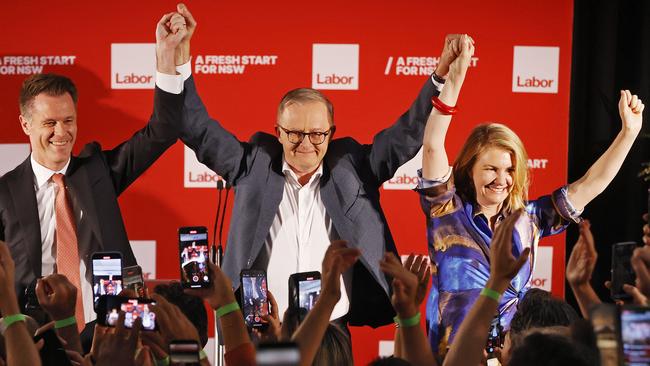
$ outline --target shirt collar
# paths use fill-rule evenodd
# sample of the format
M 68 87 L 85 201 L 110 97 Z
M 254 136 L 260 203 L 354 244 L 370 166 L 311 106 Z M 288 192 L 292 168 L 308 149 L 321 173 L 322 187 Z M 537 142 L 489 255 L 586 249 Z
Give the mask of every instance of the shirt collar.
M 298 184 L 298 178 L 294 171 L 292 170 L 290 166 L 286 161 L 283 156 L 282 161 L 283 161 L 282 170 L 286 178 L 291 178 L 294 182 Z M 309 185 L 318 180 L 319 180 L 323 173 L 323 166 L 322 161 L 316 170 L 312 176 L 311 176 L 309 181 L 304 185 Z
M 49 181 L 52 176 L 57 173 L 65 174 L 70 163 L 70 157 L 65 165 L 61 170 L 55 171 L 49 169 L 49 168 L 45 167 L 39 163 L 35 160 L 32 153 L 30 156 L 31 164 L 34 175 L 37 188 L 42 187 L 45 183 Z

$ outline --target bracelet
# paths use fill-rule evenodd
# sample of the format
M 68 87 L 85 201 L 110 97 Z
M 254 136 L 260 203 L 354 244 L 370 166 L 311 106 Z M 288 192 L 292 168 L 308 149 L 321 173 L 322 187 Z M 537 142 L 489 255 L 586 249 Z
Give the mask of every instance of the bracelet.
M 26 318 L 26 315 L 22 314 L 15 314 L 13 315 L 9 315 L 2 318 L 2 332 L 0 333 L 4 333 L 12 324 L 22 321 L 24 322 Z
M 160 359 L 155 359 L 156 366 L 169 366 L 170 364 L 170 356 L 168 356 L 164 358 L 159 360 Z
M 76 318 L 73 314 L 73 316 L 60 320 L 55 321 L 55 326 L 54 324 L 55 329 L 58 329 L 70 326 L 76 324 Z
M 398 317 L 400 316 L 395 316 L 393 320 L 396 321 L 394 322 L 400 326 L 398 327 L 411 327 L 420 324 L 420 320 L 421 316 L 420 312 L 417 312 L 415 316 L 406 319 L 402 319 Z
M 457 113 L 458 109 L 456 106 L 450 106 L 444 103 L 436 96 L 433 96 L 431 100 L 432 104 L 441 114 L 446 115 L 453 115 Z
M 239 305 L 236 301 L 229 304 L 225 305 L 221 307 L 216 310 L 216 317 L 219 318 L 223 317 L 225 315 L 235 311 L 240 310 Z
M 202 360 L 206 359 L 207 358 L 207 354 L 206 353 L 202 348 L 199 352 L 199 359 Z
M 494 300 L 498 303 L 500 300 L 501 294 L 498 292 L 494 290 L 490 289 L 486 287 L 481 290 L 480 295 L 485 296 Z

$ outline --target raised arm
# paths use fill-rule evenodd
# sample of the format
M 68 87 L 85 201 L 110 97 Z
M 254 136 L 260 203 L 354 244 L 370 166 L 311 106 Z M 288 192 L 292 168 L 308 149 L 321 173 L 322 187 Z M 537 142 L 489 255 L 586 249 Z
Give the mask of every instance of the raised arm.
M 198 160 L 234 186 L 241 175 L 246 173 L 249 160 L 253 158 L 255 150 L 248 144 L 240 141 L 216 120 L 211 118 L 197 91 L 194 79 L 191 75 L 190 56 L 190 45 L 191 39 L 197 27 L 197 23 L 187 6 L 181 3 L 177 5 L 177 12 L 184 18 L 186 26 L 186 32 L 180 43 L 176 48 L 174 57 L 177 68 L 182 77 L 178 80 L 183 80 L 184 99 L 181 128 L 181 141 L 194 151 Z
M 138 131 L 130 138 L 113 149 L 104 151 L 106 162 L 110 169 L 112 181 L 117 194 L 121 193 L 143 173 L 170 147 L 176 142 L 180 134 L 180 123 L 182 115 L 183 97 L 178 93 L 171 93 L 161 90 L 157 83 L 154 94 L 154 108 L 152 116 L 146 126 Z M 164 14 L 156 26 L 156 47 L 157 73 L 173 77 L 177 74 L 174 62 L 175 50 L 186 33 L 183 17 L 175 13 Z
M 14 276 L 15 266 L 9 250 L 7 246 L 4 242 L 0 241 L 0 311 L 3 317 L 3 322 L 5 327 L 4 336 L 7 366 L 16 366 L 41 365 L 41 361 L 39 355 L 26 326 L 23 315 L 20 312 L 16 295 L 14 288 Z
M 595 248 L 594 238 L 590 230 L 590 223 L 585 219 L 580 225 L 580 235 L 570 254 L 566 269 L 566 278 L 576 298 L 582 315 L 585 319 L 589 318 L 589 311 L 592 306 L 602 303 L 596 294 L 590 282 L 597 258 L 597 252 Z
M 427 117 L 432 110 L 431 97 L 439 94 L 438 87 L 434 85 L 433 81 L 428 79 L 409 109 L 391 126 L 376 134 L 370 147 L 369 156 L 370 166 L 379 184 L 391 178 L 399 167 L 415 156 L 421 147 Z M 462 35 L 452 34 L 447 35 L 436 73 L 438 77 L 446 78 L 451 63 L 455 57 L 454 51 L 450 48 L 455 40 Z
M 598 159 L 582 177 L 568 186 L 568 196 L 569 200 L 576 209 L 581 210 L 592 200 L 606 188 L 616 175 L 642 127 L 642 113 L 644 108 L 644 104 L 636 95 L 632 95 L 629 90 L 620 91 L 620 98 L 618 106 L 622 124 L 621 130 L 610 146 Z
M 338 240 L 331 243 L 326 252 L 322 264 L 322 290 L 314 306 L 307 316 L 292 336 L 292 341 L 299 345 L 301 353 L 301 360 L 300 365 L 305 366 L 312 365 L 315 356 L 321 345 L 323 337 L 329 324 L 329 320 L 334 307 L 339 300 L 341 295 L 340 284 L 341 275 L 355 263 L 361 254 L 359 250 L 355 248 L 348 248 L 345 241 Z
M 445 176 L 449 170 L 449 163 L 445 148 L 445 140 L 448 128 L 451 121 L 451 115 L 444 114 L 436 108 L 433 108 L 428 118 L 424 132 L 423 145 L 422 177 L 425 179 L 439 179 Z M 474 52 L 473 40 L 468 35 L 462 35 L 459 39 L 446 40 L 445 48 L 450 48 L 457 55 L 449 67 L 449 74 L 447 80 L 443 89 L 439 96 L 439 100 L 447 106 L 456 106 L 458 97 L 472 56 Z

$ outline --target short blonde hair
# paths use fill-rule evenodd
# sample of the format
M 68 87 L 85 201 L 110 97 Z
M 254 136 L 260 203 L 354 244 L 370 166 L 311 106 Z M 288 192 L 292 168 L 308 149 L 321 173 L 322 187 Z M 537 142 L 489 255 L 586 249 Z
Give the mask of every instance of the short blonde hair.
M 476 203 L 476 194 L 472 178 L 472 170 L 479 155 L 488 149 L 494 147 L 508 151 L 511 155 L 513 162 L 513 184 L 511 192 L 506 199 L 502 208 L 506 213 L 520 208 L 524 208 L 528 199 L 529 173 L 527 164 L 528 156 L 521 140 L 514 132 L 503 124 L 495 123 L 481 124 L 473 129 L 458 155 L 453 166 L 453 182 L 459 195 L 463 200 Z

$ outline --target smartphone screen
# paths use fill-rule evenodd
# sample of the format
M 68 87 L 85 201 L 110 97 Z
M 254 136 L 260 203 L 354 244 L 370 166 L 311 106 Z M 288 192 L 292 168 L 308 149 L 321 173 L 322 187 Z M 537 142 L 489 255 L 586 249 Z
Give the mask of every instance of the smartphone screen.
M 611 295 L 613 299 L 627 299 L 631 297 L 623 291 L 623 286 L 625 284 L 635 285 L 636 276 L 632 268 L 630 261 L 633 253 L 637 246 L 635 242 L 615 243 L 612 248 L 612 267 L 611 271 L 612 275 Z
M 300 352 L 296 343 L 265 343 L 259 345 L 256 352 L 256 364 L 259 366 L 297 366 L 300 362 Z
M 169 347 L 170 355 L 170 362 L 174 364 L 176 363 L 187 364 L 199 364 L 200 360 L 199 351 L 200 353 L 200 347 L 198 342 L 190 340 L 175 340 L 170 343 Z
M 130 289 L 134 291 L 138 297 L 145 297 L 145 289 L 144 280 L 141 267 L 138 265 L 127 267 L 123 268 L 123 281 L 125 289 Z
M 502 348 L 503 344 L 503 338 L 502 336 L 503 332 L 503 328 L 500 322 L 500 316 L 498 315 L 492 319 L 487 340 L 486 345 L 486 351 L 488 355 L 495 352 L 496 348 Z
M 116 295 L 120 293 L 123 287 L 122 278 L 122 264 L 121 255 L 116 252 L 99 252 L 93 254 L 92 259 L 93 287 L 94 301 L 96 302 L 100 295 Z
M 625 365 L 646 365 L 650 364 L 650 307 L 632 307 L 624 306 L 621 311 L 621 339 L 623 347 L 623 356 Z
M 263 327 L 267 324 L 262 320 L 262 316 L 269 314 L 269 308 L 267 296 L 267 288 L 266 275 L 265 271 L 259 270 L 243 270 L 241 274 L 242 298 L 242 310 L 245 321 L 248 327 Z
M 312 309 L 318 298 L 320 294 L 321 286 L 321 279 L 312 278 L 308 277 L 298 282 L 299 304 L 299 308 L 305 308 L 308 312 Z
M 142 320 L 142 329 L 152 331 L 157 329 L 156 322 L 156 317 L 155 313 L 151 311 L 151 306 L 156 304 L 152 300 L 139 298 L 132 298 L 120 296 L 104 296 L 99 300 L 98 320 L 99 324 L 106 326 L 112 327 L 116 326 L 118 320 L 119 312 L 124 310 L 125 316 L 124 326 L 129 329 L 133 327 L 133 323 L 140 317 Z
M 205 288 L 210 286 L 210 282 L 208 266 L 207 262 L 209 257 L 207 229 L 204 227 L 183 227 L 179 229 L 179 249 L 181 269 L 181 282 L 184 288 Z

